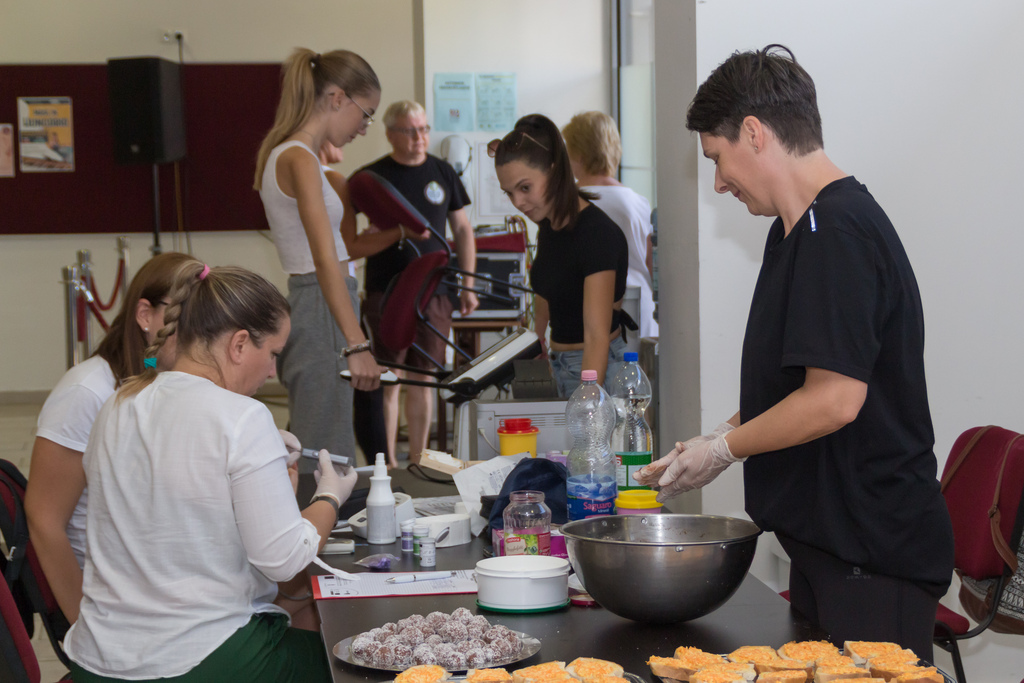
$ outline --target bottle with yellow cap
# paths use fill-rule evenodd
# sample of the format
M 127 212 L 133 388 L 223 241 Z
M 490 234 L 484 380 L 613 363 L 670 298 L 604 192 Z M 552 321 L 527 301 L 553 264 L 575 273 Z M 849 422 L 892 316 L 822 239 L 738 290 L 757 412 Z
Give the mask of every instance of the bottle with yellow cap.
M 662 512 L 662 505 L 656 499 L 659 492 L 648 489 L 634 489 L 619 492 L 615 502 L 615 514 L 620 515 L 636 515 L 657 514 Z

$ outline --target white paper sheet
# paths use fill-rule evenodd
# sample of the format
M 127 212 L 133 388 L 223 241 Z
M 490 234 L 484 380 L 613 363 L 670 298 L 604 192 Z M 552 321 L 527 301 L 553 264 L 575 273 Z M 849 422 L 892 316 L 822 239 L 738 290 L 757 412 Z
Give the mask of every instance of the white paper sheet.
M 365 572 L 359 574 L 360 581 L 344 581 L 332 575 L 318 575 L 313 578 L 313 592 L 316 599 L 380 597 L 445 594 L 477 593 L 477 586 L 472 569 L 431 572 L 415 572 L 416 576 L 437 575 L 437 580 L 420 580 L 413 582 L 396 584 L 387 583 L 387 579 L 403 575 L 403 573 Z
M 528 456 L 528 452 L 511 456 L 498 456 L 454 473 L 453 479 L 469 512 L 472 534 L 479 535 L 487 525 L 487 520 L 480 515 L 481 507 L 481 496 L 499 494 L 506 478 L 519 461 Z

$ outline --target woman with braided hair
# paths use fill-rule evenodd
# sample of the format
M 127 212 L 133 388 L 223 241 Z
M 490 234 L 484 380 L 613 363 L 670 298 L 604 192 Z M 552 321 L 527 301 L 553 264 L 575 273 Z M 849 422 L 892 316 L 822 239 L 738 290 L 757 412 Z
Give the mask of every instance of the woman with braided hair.
M 91 495 L 87 513 L 87 553 L 80 615 L 64 640 L 75 681 L 154 680 L 169 681 L 297 681 L 330 679 L 324 646 L 317 632 L 289 627 L 289 612 L 275 604 L 279 585 L 301 575 L 323 545 L 355 483 L 354 469 L 343 475 L 332 467 L 327 451 L 321 451 L 318 489 L 311 503 L 300 514 L 288 469 L 289 451 L 266 406 L 250 397 L 275 373 L 275 362 L 290 334 L 289 304 L 271 283 L 249 270 L 190 262 L 180 267 L 167 296 L 164 324 L 146 353 L 157 356 L 172 334 L 177 347 L 173 367 L 159 374 L 151 369 L 126 382 L 100 412 L 83 459 Z

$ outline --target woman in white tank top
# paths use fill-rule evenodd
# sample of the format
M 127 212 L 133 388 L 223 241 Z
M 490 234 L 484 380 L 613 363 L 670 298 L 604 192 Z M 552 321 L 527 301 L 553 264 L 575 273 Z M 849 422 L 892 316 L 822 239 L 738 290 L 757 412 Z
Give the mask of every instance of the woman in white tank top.
M 277 368 L 289 395 L 291 429 L 305 446 L 343 453 L 354 453 L 351 418 L 351 389 L 372 390 L 379 385 L 380 369 L 372 357 L 356 311 L 355 282 L 347 275 L 349 255 L 340 232 L 344 206 L 323 173 L 317 154 L 325 141 L 340 147 L 364 134 L 380 101 L 380 85 L 371 67 L 360 56 L 342 49 L 322 54 L 300 48 L 284 63 L 281 99 L 273 127 L 262 143 L 258 156 L 254 188 L 259 190 L 283 268 L 292 276 L 289 280 L 289 301 L 292 306 L 292 333 Z M 352 377 L 351 387 L 338 378 L 338 371 L 348 368 Z

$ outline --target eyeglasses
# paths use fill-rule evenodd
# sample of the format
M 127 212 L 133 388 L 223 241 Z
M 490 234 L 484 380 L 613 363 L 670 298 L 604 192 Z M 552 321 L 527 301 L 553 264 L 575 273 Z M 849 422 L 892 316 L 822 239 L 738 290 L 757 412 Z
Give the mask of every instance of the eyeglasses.
M 531 141 L 545 151 L 550 152 L 547 146 L 537 140 L 524 131 L 520 130 L 514 130 L 502 139 L 495 139 L 488 143 L 487 149 L 489 157 L 493 158 L 496 156 L 499 146 L 504 145 L 506 149 L 514 152 L 521 148 L 525 140 Z M 518 134 L 519 137 L 513 141 L 513 136 Z
M 409 127 L 405 128 L 393 127 L 389 129 L 402 134 L 411 138 L 416 136 L 418 134 L 422 136 L 428 135 L 431 131 L 431 125 L 425 125 L 418 127 Z
M 362 107 L 356 100 L 346 93 L 346 97 L 352 101 L 360 110 L 363 114 L 363 118 L 362 125 L 363 128 L 367 127 L 372 124 L 374 120 L 373 116 Z

